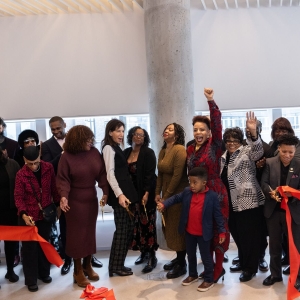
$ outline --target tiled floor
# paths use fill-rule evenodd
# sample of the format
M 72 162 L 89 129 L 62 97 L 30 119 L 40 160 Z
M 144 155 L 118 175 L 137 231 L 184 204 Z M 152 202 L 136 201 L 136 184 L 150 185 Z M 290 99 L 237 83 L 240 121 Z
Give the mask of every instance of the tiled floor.
M 117 300 L 132 300 L 136 299 L 151 300 L 193 299 L 201 299 L 205 297 L 206 300 L 220 299 L 229 300 L 281 300 L 286 299 L 286 289 L 288 277 L 284 276 L 283 282 L 277 283 L 270 287 L 266 287 L 262 285 L 262 281 L 269 275 L 269 272 L 263 273 L 259 271 L 256 276 L 251 281 L 244 283 L 239 283 L 239 277 L 240 273 L 230 273 L 231 260 L 238 254 L 234 243 L 231 243 L 229 251 L 227 252 L 230 262 L 223 264 L 226 271 L 224 283 L 221 280 L 210 290 L 204 293 L 198 292 L 197 288 L 201 281 L 188 286 L 182 286 L 181 282 L 186 276 L 172 280 L 169 280 L 165 278 L 166 273 L 162 268 L 164 264 L 175 256 L 174 252 L 161 250 L 157 251 L 158 265 L 150 274 L 142 274 L 141 270 L 144 266 L 135 266 L 134 262 L 138 256 L 137 252 L 129 251 L 126 261 L 126 265 L 133 268 L 134 275 L 126 277 L 109 277 L 107 268 L 108 264 L 109 251 L 102 251 L 95 254 L 104 264 L 104 268 L 96 269 L 100 276 L 100 280 L 92 285 L 96 287 L 104 287 L 113 288 Z M 60 269 L 52 266 L 51 273 L 53 280 L 51 284 L 45 284 L 39 281 L 39 291 L 35 293 L 29 292 L 24 284 L 24 278 L 21 265 L 15 268 L 15 272 L 20 276 L 19 282 L 13 284 L 8 282 L 4 277 L 6 270 L 3 257 L 0 266 L 0 282 L 1 286 L 0 295 L 0 299 L 11 300 L 35 300 L 39 299 L 46 300 L 55 299 L 60 300 L 79 299 L 83 289 L 73 283 L 72 272 L 64 276 L 60 276 Z M 199 258 L 198 272 L 203 271 L 203 266 Z M 269 256 L 266 256 L 266 260 L 269 261 Z

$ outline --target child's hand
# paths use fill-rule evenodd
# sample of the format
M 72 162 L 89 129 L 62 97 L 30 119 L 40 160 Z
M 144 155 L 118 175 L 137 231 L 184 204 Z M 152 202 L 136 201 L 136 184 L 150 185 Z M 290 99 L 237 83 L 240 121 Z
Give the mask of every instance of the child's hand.
M 157 209 L 159 212 L 163 212 L 164 208 L 164 205 L 163 204 L 159 202 L 158 204 L 157 202 Z
M 219 237 L 219 244 L 221 244 L 225 241 L 225 237 Z

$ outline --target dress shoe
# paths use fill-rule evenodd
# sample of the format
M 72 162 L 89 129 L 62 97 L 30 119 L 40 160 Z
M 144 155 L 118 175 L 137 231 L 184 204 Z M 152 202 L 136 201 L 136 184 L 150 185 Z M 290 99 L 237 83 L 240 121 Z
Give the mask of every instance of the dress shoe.
M 177 258 L 176 258 L 172 260 L 168 263 L 166 263 L 163 267 L 163 269 L 168 271 L 173 269 L 173 268 L 177 263 Z
M 229 261 L 228 257 L 226 253 L 224 253 L 224 255 L 223 262 L 227 263 Z
M 109 277 L 112 277 L 114 273 L 115 274 L 116 274 L 120 276 L 128 276 L 133 275 L 133 272 L 132 271 L 116 270 L 112 270 L 110 271 L 109 272 Z
M 34 292 L 38 291 L 38 287 L 35 283 L 34 285 L 28 285 L 28 289 L 30 292 Z
M 95 256 L 92 256 L 91 263 L 93 267 L 99 268 L 103 267 L 103 266 L 102 262 L 98 260 Z
M 239 263 L 239 257 L 238 256 L 236 257 L 232 260 L 232 264 L 234 264 L 234 265 Z
M 281 282 L 282 281 L 282 277 L 274 277 L 271 275 L 270 275 L 263 281 L 263 285 L 268 286 L 270 286 L 277 282 Z
M 17 267 L 15 266 L 19 265 L 20 261 L 20 256 L 19 255 L 15 255 L 13 267 Z
M 243 271 L 242 270 L 242 268 L 238 262 L 237 264 L 230 267 L 230 271 L 233 272 Z
M 221 273 L 218 277 L 218 279 L 217 277 L 214 281 L 214 283 L 217 283 L 222 276 L 222 281 L 224 281 L 224 276 L 226 272 L 224 268 L 223 269 Z
M 246 282 L 251 280 L 256 274 L 257 273 L 251 273 L 247 271 L 243 271 L 239 278 L 240 281 L 242 282 Z
M 284 268 L 282 273 L 285 275 L 289 275 L 290 273 L 290 265 L 289 265 Z
M 6 273 L 5 278 L 9 280 L 9 281 L 13 283 L 18 281 L 19 280 L 19 276 L 15 274 L 13 270 L 11 271 Z
M 265 272 L 269 270 L 269 268 L 268 263 L 264 260 L 266 259 L 262 258 L 259 260 L 259 265 L 258 267 L 260 271 Z
M 294 285 L 294 286 L 298 291 L 299 293 L 300 291 L 300 277 L 298 276 Z
M 178 264 L 176 264 L 173 268 L 173 269 L 168 272 L 166 276 L 169 279 L 177 278 L 187 273 L 186 264 L 185 266 L 181 266 Z
M 38 277 L 38 279 L 39 279 L 45 283 L 51 283 L 52 281 L 52 280 L 51 276 L 47 276 L 45 277 Z
M 157 265 L 157 259 L 155 255 L 152 255 L 149 259 L 147 264 L 146 265 L 143 269 L 142 272 L 144 273 L 148 273 L 152 271 Z
M 124 266 L 123 266 L 122 270 L 127 271 L 125 272 L 130 272 L 133 270 L 131 268 Z
M 68 274 L 73 263 L 72 264 L 72 259 L 68 260 L 70 259 L 66 260 L 65 260 L 64 264 L 61 269 L 61 275 L 65 275 Z
M 142 264 L 147 258 L 146 257 L 146 252 L 141 252 L 140 255 L 135 262 L 136 265 Z

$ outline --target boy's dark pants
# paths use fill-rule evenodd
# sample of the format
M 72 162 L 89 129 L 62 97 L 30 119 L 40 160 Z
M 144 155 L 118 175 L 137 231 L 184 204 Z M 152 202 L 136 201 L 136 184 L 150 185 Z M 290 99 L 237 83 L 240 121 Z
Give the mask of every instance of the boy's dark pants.
M 197 266 L 197 258 L 196 254 L 197 246 L 198 244 L 200 251 L 200 253 L 204 267 L 204 281 L 207 282 L 213 282 L 213 267 L 214 269 L 212 254 L 211 256 L 210 250 L 211 244 L 211 240 L 205 241 L 204 241 L 202 236 L 198 236 L 190 234 L 186 231 L 186 249 L 188 257 L 189 269 L 189 276 L 194 277 L 198 277 Z

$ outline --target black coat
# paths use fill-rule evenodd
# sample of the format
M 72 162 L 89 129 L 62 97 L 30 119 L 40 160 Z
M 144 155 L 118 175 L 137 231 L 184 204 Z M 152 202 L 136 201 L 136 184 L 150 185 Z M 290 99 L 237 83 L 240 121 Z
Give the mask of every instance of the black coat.
M 115 176 L 119 186 L 126 198 L 129 199 L 132 204 L 136 203 L 138 200 L 138 196 L 135 188 L 132 181 L 129 173 L 127 161 L 125 156 L 123 152 L 119 146 L 112 146 L 112 147 L 115 152 L 115 159 L 114 157 L 115 165 Z M 107 204 L 113 207 L 117 206 L 119 205 L 119 201 L 115 194 L 110 186 L 109 187 L 109 194 Z
M 141 147 L 138 157 L 137 162 L 137 186 L 138 200 L 141 201 L 146 191 L 150 192 L 149 193 L 148 199 L 146 207 L 147 210 L 153 209 L 156 207 L 155 198 L 156 176 L 155 174 L 156 166 L 156 157 L 154 152 L 151 148 L 145 147 Z M 130 147 L 126 149 L 125 148 L 124 153 L 127 161 L 129 156 L 132 151 L 132 147 Z
M 55 173 L 56 175 L 59 161 L 63 150 L 62 148 L 55 138 L 52 136 L 51 138 L 46 141 L 42 143 L 42 160 L 49 162 L 53 165 Z
M 280 160 L 279 156 L 267 159 L 265 168 L 263 173 L 261 182 L 261 186 L 266 198 L 264 208 L 264 214 L 266 218 L 270 218 L 274 211 L 277 204 L 275 200 L 270 197 L 270 187 L 274 190 L 280 185 L 281 173 Z M 300 189 L 300 162 L 294 158 L 290 164 L 289 170 L 286 182 L 286 185 L 298 190 Z M 294 197 L 290 197 L 288 203 L 291 215 L 295 223 L 299 225 L 300 223 L 300 201 Z
M 3 142 L 7 151 L 8 157 L 12 159 L 16 158 L 15 157 L 15 156 L 20 148 L 18 142 L 14 140 L 10 139 L 6 137 L 5 136 L 4 142 Z

